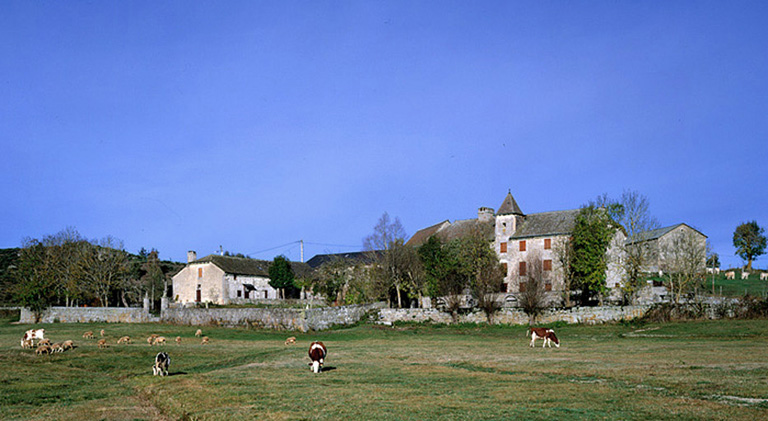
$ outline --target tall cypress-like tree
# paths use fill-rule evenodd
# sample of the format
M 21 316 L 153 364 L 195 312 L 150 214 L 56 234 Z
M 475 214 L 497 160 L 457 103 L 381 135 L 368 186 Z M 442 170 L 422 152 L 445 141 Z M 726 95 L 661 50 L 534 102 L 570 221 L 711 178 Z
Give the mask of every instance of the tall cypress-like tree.
M 286 298 L 286 295 L 291 295 L 296 288 L 294 284 L 294 280 L 295 276 L 289 260 L 285 256 L 281 255 L 274 258 L 272 265 L 269 268 L 269 276 L 270 278 L 269 285 L 281 292 L 282 298 Z
M 573 252 L 573 258 L 571 262 L 574 279 L 575 287 L 581 291 L 580 300 L 583 304 L 600 297 L 606 292 L 606 276 L 607 262 L 606 253 L 612 238 L 618 226 L 611 217 L 612 210 L 590 204 L 582 208 L 577 216 L 572 238 Z

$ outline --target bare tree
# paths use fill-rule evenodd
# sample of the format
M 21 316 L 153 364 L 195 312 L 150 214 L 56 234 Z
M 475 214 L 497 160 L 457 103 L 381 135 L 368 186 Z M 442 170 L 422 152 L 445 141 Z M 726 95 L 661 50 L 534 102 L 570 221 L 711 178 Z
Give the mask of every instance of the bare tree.
M 127 255 L 123 248 L 123 242 L 108 235 L 100 241 L 93 241 L 92 246 L 84 249 L 79 260 L 81 274 L 86 284 L 101 301 L 102 306 L 108 306 L 110 293 L 116 289 L 121 287 L 128 271 L 128 262 Z
M 661 266 L 668 277 L 668 286 L 675 303 L 679 303 L 681 298 L 700 285 L 704 279 L 705 273 L 706 249 L 705 240 L 692 231 L 688 230 L 684 230 L 675 233 Z
M 374 227 L 373 233 L 367 236 L 363 240 L 363 249 L 367 251 L 388 250 L 395 241 L 405 239 L 406 233 L 398 217 L 396 217 L 393 222 L 387 212 L 384 212 Z
M 623 227 L 627 236 L 622 252 L 623 260 L 622 264 L 626 277 L 622 290 L 625 302 L 632 301 L 643 284 L 643 273 L 653 253 L 652 247 L 645 237 L 647 232 L 661 227 L 658 220 L 650 214 L 648 198 L 635 191 L 625 190 L 620 200 L 621 210 L 619 214 L 618 221 Z
M 528 254 L 526 261 L 526 270 L 525 281 L 521 281 L 520 285 L 519 302 L 522 309 L 529 317 L 529 324 L 533 325 L 536 319 L 548 306 L 548 301 L 546 295 L 543 262 L 540 253 L 533 251 Z

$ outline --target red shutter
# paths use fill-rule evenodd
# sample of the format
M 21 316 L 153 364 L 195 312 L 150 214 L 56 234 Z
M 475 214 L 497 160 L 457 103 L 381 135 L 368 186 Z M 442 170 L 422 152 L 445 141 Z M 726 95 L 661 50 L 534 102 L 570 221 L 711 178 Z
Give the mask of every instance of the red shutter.
M 526 268 L 526 262 L 519 262 L 519 276 L 526 276 L 527 273 Z
M 544 242 L 544 249 L 546 250 L 551 249 L 551 239 L 545 239 Z
M 551 271 L 552 269 L 552 260 L 543 260 L 543 270 L 546 271 Z
M 519 244 L 519 251 L 526 251 L 526 242 L 525 240 L 521 240 Z
M 507 251 L 507 243 L 505 242 L 501 243 L 500 244 L 500 253 L 506 253 Z

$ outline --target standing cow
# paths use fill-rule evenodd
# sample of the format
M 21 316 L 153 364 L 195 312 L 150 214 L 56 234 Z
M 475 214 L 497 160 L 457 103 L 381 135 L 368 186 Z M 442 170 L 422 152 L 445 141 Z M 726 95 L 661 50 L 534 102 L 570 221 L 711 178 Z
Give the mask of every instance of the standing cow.
M 155 362 L 152 368 L 153 370 L 153 375 L 168 376 L 168 369 L 170 365 L 171 360 L 169 355 L 165 352 L 161 352 L 156 355 Z
M 308 353 L 309 357 L 311 361 L 309 364 L 311 368 L 314 373 L 320 373 L 322 369 L 324 363 L 324 359 L 327 354 L 327 349 L 323 343 L 319 341 L 315 341 L 311 343 Z
M 21 342 L 22 347 L 24 347 L 27 340 L 34 346 L 34 340 L 41 340 L 45 339 L 44 334 L 45 329 L 30 329 L 24 333 L 23 339 L 22 337 Z

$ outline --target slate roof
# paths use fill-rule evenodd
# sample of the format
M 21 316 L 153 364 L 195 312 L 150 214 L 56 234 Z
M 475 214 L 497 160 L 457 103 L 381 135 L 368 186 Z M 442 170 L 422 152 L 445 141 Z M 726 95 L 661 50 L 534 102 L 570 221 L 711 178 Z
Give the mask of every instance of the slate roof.
M 228 274 L 257 276 L 268 277 L 269 275 L 268 271 L 272 261 L 261 260 L 229 256 L 224 256 L 212 254 L 196 260 L 190 263 L 212 263 Z M 312 272 L 312 268 L 308 264 L 299 262 L 291 262 L 291 266 L 296 276 L 303 276 Z
M 557 211 L 538 213 L 526 215 L 523 221 L 517 228 L 515 232 L 509 239 L 515 239 L 544 236 L 561 235 L 567 235 L 573 232 L 576 218 L 580 210 L 578 209 Z
M 306 263 L 310 268 L 315 269 L 328 262 L 338 259 L 345 259 L 357 263 L 370 264 L 383 255 L 383 251 L 365 251 L 361 252 L 353 252 L 330 254 L 322 254 L 316 255 L 307 261 Z
M 636 238 L 626 240 L 626 244 L 633 244 L 648 241 L 656 240 L 665 235 L 669 233 L 675 229 L 681 226 L 686 226 L 691 229 L 705 237 L 707 236 L 684 223 L 679 223 L 672 226 L 665 227 L 643 232 L 637 234 Z
M 510 214 L 517 215 L 524 215 L 522 211 L 516 202 L 510 191 L 499 208 L 496 214 L 499 215 L 506 215 Z
M 482 222 L 475 218 L 475 219 L 458 220 L 451 223 L 447 220 L 419 231 L 405 244 L 414 247 L 418 247 L 424 244 L 432 235 L 436 235 L 444 242 L 449 242 L 456 239 L 470 236 L 479 230 L 482 236 L 489 241 L 493 241 L 495 237 L 495 223 L 493 220 Z
M 447 224 L 450 225 L 449 219 L 429 227 L 419 230 L 404 244 L 410 246 L 417 247 L 427 242 L 430 237 L 435 234 Z

